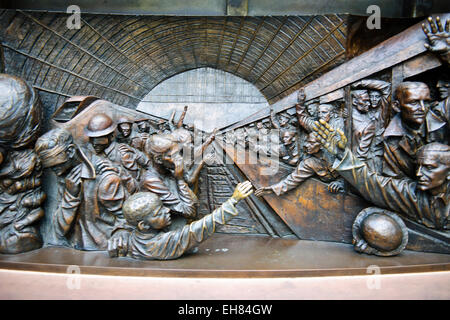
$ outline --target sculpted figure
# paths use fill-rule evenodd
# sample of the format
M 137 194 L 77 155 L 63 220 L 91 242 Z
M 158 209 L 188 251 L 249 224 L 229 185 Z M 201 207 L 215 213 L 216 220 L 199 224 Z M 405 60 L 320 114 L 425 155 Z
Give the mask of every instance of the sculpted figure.
M 279 137 L 282 143 L 280 147 L 278 153 L 282 161 L 288 164 L 295 166 L 297 165 L 300 159 L 300 155 L 298 150 L 297 128 L 290 124 L 290 117 L 286 114 L 280 113 L 278 117 L 274 112 L 273 107 L 270 110 L 270 117 L 273 128 L 279 130 Z
M 282 148 L 280 148 L 279 154 L 282 161 L 290 165 L 295 166 L 297 165 L 300 159 L 300 155 L 298 147 L 297 138 L 297 131 L 285 131 L 281 133 Z
M 114 140 L 114 132 L 116 129 L 116 125 L 110 117 L 104 114 L 95 114 L 89 121 L 84 131 L 89 138 L 90 143 L 96 154 L 99 156 L 109 160 L 114 163 L 120 164 L 135 180 L 140 181 L 143 169 L 146 169 L 151 163 L 149 158 L 142 152 L 124 143 L 119 143 Z
M 396 177 L 407 177 L 414 178 L 417 167 L 417 152 L 419 148 L 430 142 L 440 142 L 448 144 L 448 124 L 440 119 L 434 112 L 426 107 L 425 101 L 430 100 L 430 94 L 429 89 L 426 84 L 419 82 L 403 82 L 397 87 L 394 100 L 392 106 L 397 113 L 393 118 L 387 127 L 384 134 L 384 151 L 383 174 L 387 176 Z
M 196 211 L 197 197 L 191 189 L 186 181 L 184 163 L 183 158 L 180 154 L 176 143 L 169 139 L 171 135 L 152 135 L 147 142 L 146 149 L 153 158 L 153 166 L 148 168 L 143 177 L 140 187 L 141 191 L 146 191 L 154 193 L 158 195 L 165 206 L 169 207 L 173 212 L 189 219 L 195 217 Z
M 321 142 L 336 158 L 333 167 L 344 179 L 359 191 L 364 198 L 381 208 L 391 210 L 428 227 L 440 230 L 449 230 L 449 222 L 450 200 L 449 194 L 450 172 L 450 146 L 434 142 L 420 147 L 417 152 L 417 161 L 418 165 L 414 179 L 408 177 L 398 178 L 385 177 L 377 173 L 373 172 L 350 151 L 346 147 L 347 139 L 342 131 L 333 128 L 325 122 L 321 121 L 317 125 L 315 130 Z
M 63 129 L 54 129 L 41 136 L 36 143 L 36 152 L 39 156 L 45 168 L 51 168 L 57 176 L 61 178 L 60 192 L 61 202 L 53 217 L 53 222 L 57 235 L 67 238 L 74 248 L 82 250 L 107 250 L 107 239 L 117 227 L 125 228 L 126 223 L 122 214 L 122 205 L 124 200 L 128 198 L 129 194 L 119 174 L 120 170 L 117 166 L 104 158 L 94 155 L 89 160 L 85 154 L 74 142 L 71 134 Z
M 329 191 L 335 193 L 340 191 L 344 191 L 344 184 L 342 179 L 335 180 L 339 177 L 336 173 L 332 171 L 321 149 L 320 143 L 314 134 L 315 133 L 310 133 L 305 144 L 305 151 L 308 156 L 302 160 L 293 172 L 281 181 L 279 183 L 266 187 L 258 188 L 255 192 L 255 196 L 261 196 L 267 194 L 273 193 L 278 196 L 283 194 L 297 187 L 307 179 L 313 177 L 317 177 L 321 180 L 327 183 L 330 183 L 328 187 Z
M 306 97 L 302 88 L 298 92 L 298 102 L 295 106 L 298 120 L 300 125 L 308 132 L 312 132 L 314 123 L 317 119 L 313 118 L 308 114 L 307 109 L 305 105 L 305 101 Z M 321 119 L 333 125 L 337 128 L 344 129 L 344 120 L 340 117 L 339 117 L 335 111 L 335 106 L 331 104 L 320 104 L 318 107 L 318 119 Z
M 144 151 L 145 144 L 151 133 L 150 131 L 151 127 L 150 123 L 149 122 L 149 118 L 143 117 L 135 120 L 136 126 L 137 124 L 137 129 L 138 129 L 136 134 L 131 140 L 131 146 L 136 149 L 140 151 Z
M 122 256 L 128 256 L 139 259 L 149 259 L 166 260 L 178 258 L 198 244 L 204 241 L 214 233 L 218 225 L 222 225 L 239 214 L 235 206 L 239 201 L 248 197 L 253 191 L 250 182 L 246 182 L 238 184 L 231 198 L 224 203 L 210 214 L 179 229 L 171 231 L 164 231 L 171 224 L 170 209 L 166 207 L 156 194 L 148 192 L 136 194 L 126 201 L 123 212 L 125 217 L 130 224 L 136 227 L 129 236 L 122 232 L 118 232 L 109 242 L 108 250 L 111 257 Z
M 446 122 L 448 128 L 450 121 L 450 103 L 449 99 L 450 81 L 441 79 L 443 80 L 438 80 L 438 81 L 436 86 L 439 92 L 439 101 L 436 102 L 431 106 L 432 110 L 441 120 Z
M 17 77 L 4 74 L 0 74 L 0 253 L 21 253 L 42 247 L 42 242 L 38 227 L 38 223 L 45 214 L 41 206 L 46 197 L 41 188 L 41 163 L 33 149 L 34 143 L 40 130 L 41 118 L 41 106 L 37 96 L 32 88 L 23 80 Z
M 360 81 L 352 85 L 353 90 L 351 92 L 353 108 L 352 109 L 353 141 L 352 140 L 354 154 L 361 160 L 366 162 L 371 169 L 377 172 L 382 172 L 383 150 L 383 137 L 385 122 L 388 116 L 388 101 L 391 85 L 385 81 L 368 79 Z
M 127 117 L 125 116 L 121 116 L 117 121 L 117 134 L 116 136 L 117 142 L 126 144 L 131 145 L 132 141 L 133 131 L 132 127 L 133 125 L 133 121 Z

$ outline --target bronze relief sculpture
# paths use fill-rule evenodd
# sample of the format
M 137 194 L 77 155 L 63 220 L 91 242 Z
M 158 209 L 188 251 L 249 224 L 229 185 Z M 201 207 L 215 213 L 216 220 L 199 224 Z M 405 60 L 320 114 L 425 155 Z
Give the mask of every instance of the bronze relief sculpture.
M 46 197 L 41 188 L 41 182 L 42 168 L 41 161 L 33 149 L 33 145 L 39 134 L 41 123 L 41 107 L 38 97 L 32 88 L 23 80 L 17 77 L 0 74 L 0 205 L 0 253 L 19 253 L 36 249 L 42 247 L 42 242 L 38 224 L 44 215 L 42 205 Z
M 40 248 L 42 244 L 37 223 L 44 217 L 43 204 L 46 197 L 41 188 L 42 168 L 57 175 L 58 187 L 50 190 L 56 194 L 56 211 L 45 212 L 56 235 L 74 249 L 90 251 L 107 251 L 110 257 L 128 257 L 146 260 L 165 260 L 179 258 L 233 220 L 243 231 L 247 226 L 237 214 L 246 212 L 274 235 L 279 225 L 293 230 L 295 238 L 353 243 L 356 252 L 384 256 L 397 255 L 408 248 L 409 232 L 418 225 L 449 239 L 449 191 L 450 171 L 448 83 L 446 76 L 436 79 L 437 97 L 425 82 L 406 78 L 395 84 L 386 75 L 374 72 L 366 76 L 359 75 L 333 91 L 311 95 L 313 85 L 300 87 L 282 107 L 269 107 L 232 125 L 204 133 L 187 120 L 188 105 L 175 121 L 176 111 L 164 119 L 120 106 L 97 98 L 64 121 L 55 121 L 50 130 L 40 136 L 40 105 L 34 91 L 25 81 L 13 76 L 2 75 L 0 79 L 0 253 L 18 253 Z M 438 56 L 445 69 L 449 64 L 449 20 L 444 25 L 437 18 L 422 27 L 428 40 L 427 49 Z M 430 249 L 450 253 L 450 242 L 436 249 L 431 239 Z

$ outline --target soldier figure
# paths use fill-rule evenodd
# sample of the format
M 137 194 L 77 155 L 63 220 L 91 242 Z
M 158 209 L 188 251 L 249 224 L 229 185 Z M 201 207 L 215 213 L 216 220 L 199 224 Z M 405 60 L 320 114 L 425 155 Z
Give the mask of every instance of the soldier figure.
M 114 132 L 116 129 L 116 125 L 109 116 L 102 114 L 95 114 L 90 120 L 84 131 L 97 155 L 105 158 L 114 163 L 120 164 L 136 181 L 140 181 L 142 170 L 148 168 L 151 164 L 150 159 L 142 152 L 126 144 L 114 141 Z
M 53 129 L 40 137 L 36 143 L 36 151 L 42 161 L 44 168 L 51 168 L 57 176 L 62 178 L 61 202 L 53 218 L 53 223 L 58 236 L 67 238 L 71 246 L 80 250 L 106 250 L 108 240 L 115 228 L 127 229 L 122 213 L 122 203 L 129 195 L 127 189 L 123 184 L 119 168 L 109 161 L 96 155 L 88 159 L 84 152 L 74 143 L 72 135 L 63 129 Z

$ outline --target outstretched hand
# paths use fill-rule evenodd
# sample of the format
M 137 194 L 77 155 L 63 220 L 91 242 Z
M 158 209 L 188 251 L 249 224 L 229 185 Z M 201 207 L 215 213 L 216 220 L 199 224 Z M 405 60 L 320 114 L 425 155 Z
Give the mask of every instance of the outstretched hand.
M 423 44 L 429 51 L 437 53 L 443 55 L 447 55 L 450 51 L 450 19 L 448 19 L 443 26 L 440 19 L 441 18 L 437 17 L 435 22 L 430 16 L 427 20 L 430 28 L 430 31 L 427 27 L 425 23 L 422 24 L 422 28 L 428 39 L 429 43 Z
M 248 181 L 246 181 L 242 183 L 239 183 L 236 187 L 232 196 L 232 198 L 236 200 L 237 202 L 246 198 L 252 194 L 253 192 L 253 188 L 252 184 Z
M 319 121 L 315 121 L 313 128 L 314 134 L 316 137 L 324 147 L 327 150 L 333 155 L 338 156 L 345 148 L 348 140 L 343 131 L 339 129 L 334 129 L 325 121 L 321 119 Z

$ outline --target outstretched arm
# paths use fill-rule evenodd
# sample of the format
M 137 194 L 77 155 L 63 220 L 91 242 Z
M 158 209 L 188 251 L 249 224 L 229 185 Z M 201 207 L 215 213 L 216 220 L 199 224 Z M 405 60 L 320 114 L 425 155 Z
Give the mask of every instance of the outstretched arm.
M 238 184 L 231 198 L 229 199 L 218 208 L 201 219 L 183 227 L 182 229 L 174 230 L 169 232 L 161 233 L 154 237 L 149 239 L 134 237 L 130 237 L 129 248 L 133 257 L 147 259 L 169 260 L 178 258 L 195 245 L 209 238 L 216 230 L 218 225 L 223 225 L 236 216 L 238 212 L 235 206 L 239 201 L 248 197 L 253 192 L 251 183 L 247 181 Z

